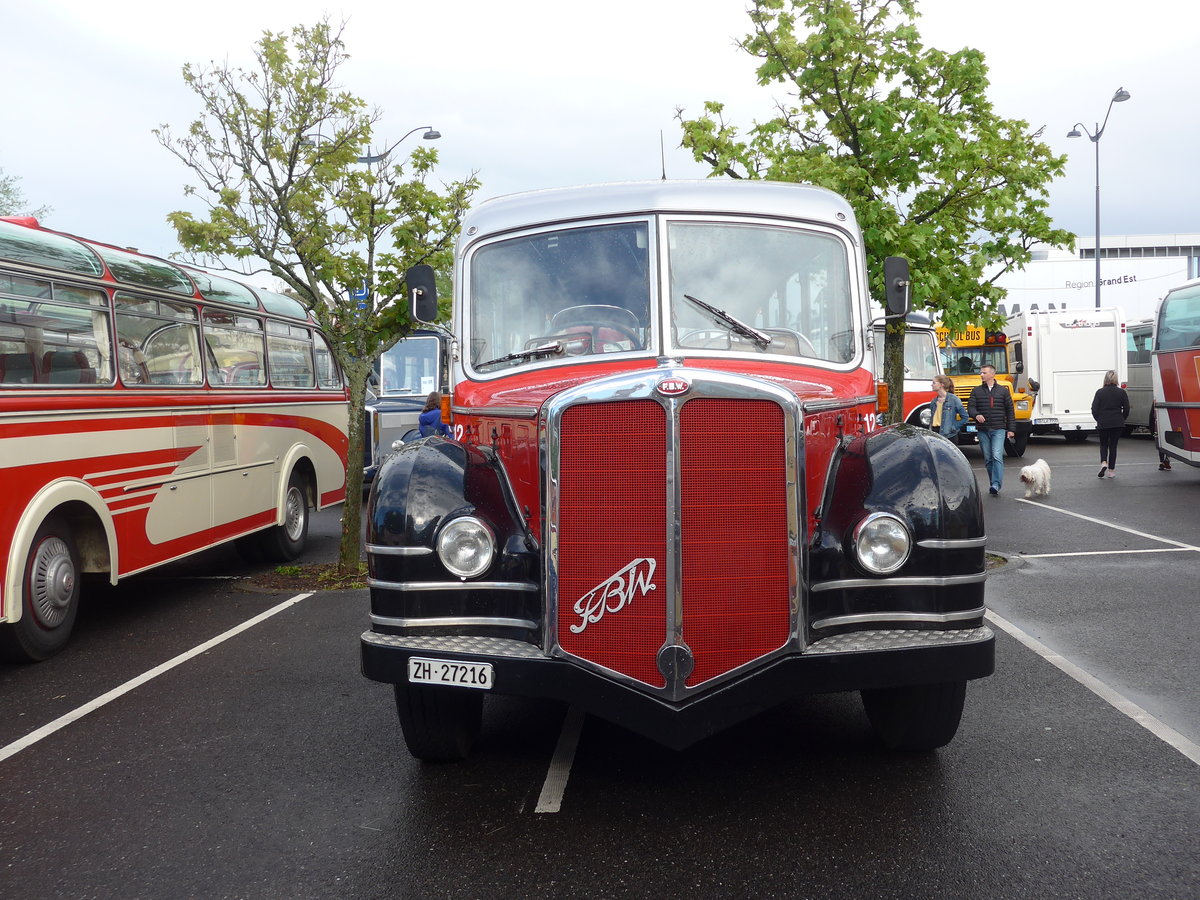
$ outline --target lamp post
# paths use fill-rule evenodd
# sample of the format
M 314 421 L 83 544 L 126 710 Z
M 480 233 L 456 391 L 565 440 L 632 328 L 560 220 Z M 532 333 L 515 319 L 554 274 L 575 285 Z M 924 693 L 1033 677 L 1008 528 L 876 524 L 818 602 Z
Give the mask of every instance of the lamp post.
M 385 160 L 396 147 L 406 139 L 419 131 L 425 130 L 422 139 L 429 141 L 441 138 L 440 132 L 427 125 L 423 125 L 411 130 L 385 150 L 378 154 L 370 154 L 358 157 L 356 162 L 366 164 L 373 164 Z M 305 135 L 301 139 L 300 143 L 305 146 L 314 147 L 322 140 L 328 141 L 332 139 L 318 133 Z
M 385 160 L 396 147 L 406 139 L 417 132 L 424 130 L 422 137 L 423 140 L 432 141 L 440 138 L 441 134 L 431 126 L 425 125 L 413 129 L 407 133 L 385 150 L 378 154 L 370 154 L 364 157 L 360 157 L 357 161 L 361 163 L 372 164 Z
M 1080 130 L 1095 144 L 1096 193 L 1095 202 L 1095 242 L 1094 246 L 1095 268 L 1095 308 L 1101 307 L 1100 254 L 1100 180 L 1099 157 L 1099 141 L 1103 134 L 1114 103 L 1127 101 L 1131 95 L 1122 88 L 1118 88 L 1111 100 L 1103 123 L 1097 123 L 1095 133 L 1089 131 L 1086 126 L 1078 122 L 1067 135 L 1068 138 L 1082 137 Z

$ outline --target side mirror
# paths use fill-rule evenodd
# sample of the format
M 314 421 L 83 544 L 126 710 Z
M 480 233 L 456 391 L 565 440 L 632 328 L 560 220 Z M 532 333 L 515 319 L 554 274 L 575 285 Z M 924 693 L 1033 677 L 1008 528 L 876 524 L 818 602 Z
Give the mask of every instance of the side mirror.
M 406 273 L 405 280 L 409 298 L 410 315 L 413 320 L 424 323 L 434 323 L 437 317 L 437 291 L 435 274 L 432 266 L 421 264 L 409 268 Z
M 884 262 L 884 276 L 885 282 L 887 311 L 889 316 L 906 316 L 910 307 L 910 272 L 908 260 L 903 257 L 887 257 Z
M 1023 374 L 1024 370 L 1023 361 L 1017 359 L 1014 364 L 1015 374 Z

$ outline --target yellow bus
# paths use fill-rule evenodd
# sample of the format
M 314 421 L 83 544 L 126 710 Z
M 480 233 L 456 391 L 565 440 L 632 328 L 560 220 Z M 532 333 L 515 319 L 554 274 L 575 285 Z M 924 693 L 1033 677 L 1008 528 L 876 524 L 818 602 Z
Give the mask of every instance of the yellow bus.
M 980 368 L 984 365 L 995 366 L 997 381 L 1006 385 L 1013 397 L 1016 426 L 1013 439 L 1005 441 L 1006 454 L 1013 457 L 1023 457 L 1032 427 L 1032 397 L 1015 386 L 1016 376 L 1020 374 L 1021 365 L 1012 361 L 1006 336 L 1003 331 L 994 331 L 971 325 L 954 334 L 938 322 L 936 331 L 944 371 L 954 382 L 955 394 L 966 404 L 973 388 L 981 383 Z M 967 425 L 959 435 L 960 442 L 977 442 L 973 425 Z

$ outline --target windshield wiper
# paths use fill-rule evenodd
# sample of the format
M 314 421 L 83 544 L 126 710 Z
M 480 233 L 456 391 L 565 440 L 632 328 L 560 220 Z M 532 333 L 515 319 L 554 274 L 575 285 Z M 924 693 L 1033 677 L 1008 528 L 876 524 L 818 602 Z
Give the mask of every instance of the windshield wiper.
M 561 341 L 554 341 L 525 350 L 515 352 L 481 363 L 475 364 L 475 368 L 479 369 L 496 364 L 518 360 L 525 360 L 542 355 L 563 353 L 563 345 Z
M 690 295 L 684 294 L 683 296 L 714 316 L 729 327 L 731 331 L 754 342 L 760 349 L 764 349 L 772 343 L 772 337 L 742 322 L 728 313 Z

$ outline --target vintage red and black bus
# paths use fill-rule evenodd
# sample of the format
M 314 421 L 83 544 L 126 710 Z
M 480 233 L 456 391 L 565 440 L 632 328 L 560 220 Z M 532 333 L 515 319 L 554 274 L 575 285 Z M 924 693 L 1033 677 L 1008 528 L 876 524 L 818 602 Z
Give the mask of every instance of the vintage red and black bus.
M 246 553 L 282 561 L 297 556 L 307 539 L 309 510 L 344 501 L 347 440 L 347 391 L 328 344 L 297 300 L 188 267 L 40 227 L 34 219 L 0 219 L 0 477 L 4 491 L 0 521 L 0 653 L 19 661 L 42 660 L 64 647 L 77 615 L 82 573 L 104 573 L 111 582 L 234 539 Z
M 985 536 L 979 490 L 967 460 L 946 438 L 910 424 L 879 428 L 876 387 L 879 360 L 862 241 L 851 206 L 833 192 L 805 185 L 715 180 L 593 186 L 516 195 L 483 203 L 466 216 L 456 253 L 453 372 L 454 439 L 432 436 L 406 444 L 384 460 L 372 488 L 366 526 L 372 626 L 361 638 L 364 675 L 393 686 L 405 742 L 419 759 L 461 758 L 479 731 L 483 696 L 494 693 L 556 698 L 679 748 L 800 693 L 860 690 L 869 719 L 886 745 L 910 749 L 940 747 L 958 730 L 967 681 L 992 673 L 995 637 L 984 622 Z M 414 319 L 436 318 L 435 283 L 428 268 L 408 273 Z M 888 311 L 899 318 L 907 314 L 907 263 L 888 259 Z
M 1200 278 L 1167 292 L 1159 307 L 1154 334 L 1153 371 L 1155 438 L 1158 448 L 1172 458 L 1196 466 L 1200 466 Z

